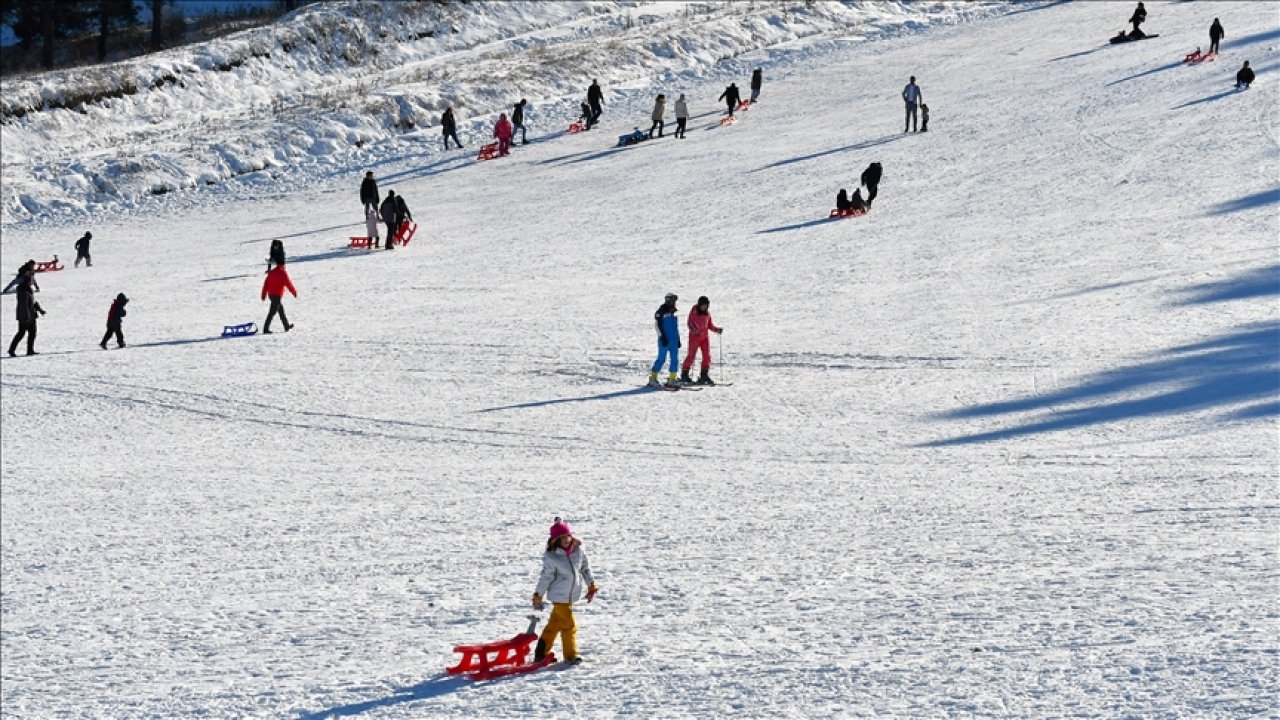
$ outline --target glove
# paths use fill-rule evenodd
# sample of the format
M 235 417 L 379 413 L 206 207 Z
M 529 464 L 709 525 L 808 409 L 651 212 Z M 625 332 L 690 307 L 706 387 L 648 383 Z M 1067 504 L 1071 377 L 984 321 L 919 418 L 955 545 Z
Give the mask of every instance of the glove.
M 722 334 L 724 330 L 724 328 L 722 327 L 721 328 L 717 328 L 714 332 L 716 332 L 718 334 Z
M 675 344 L 675 348 L 678 349 L 682 346 L 680 341 L 677 337 Z
M 598 587 L 592 583 L 589 587 L 586 594 L 587 602 L 591 603 L 598 591 Z
M 540 611 L 544 610 L 545 606 L 541 595 L 535 593 L 532 598 L 532 604 L 534 609 Z

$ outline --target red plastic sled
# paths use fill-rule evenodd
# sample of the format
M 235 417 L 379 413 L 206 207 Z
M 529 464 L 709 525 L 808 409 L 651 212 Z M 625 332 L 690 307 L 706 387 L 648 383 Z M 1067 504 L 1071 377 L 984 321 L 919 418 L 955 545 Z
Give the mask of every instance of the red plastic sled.
M 1185 56 L 1183 62 L 1186 63 L 1197 63 L 1207 61 L 1215 60 L 1218 53 L 1214 52 L 1201 53 L 1198 48 L 1197 50 Z
M 37 262 L 34 271 L 37 272 L 58 271 L 64 269 L 65 266 L 61 265 L 56 255 L 52 261 L 44 262 Z
M 728 115 L 719 121 L 720 126 L 725 126 L 730 125 L 736 123 L 737 119 L 736 116 Z
M 739 111 L 745 111 L 749 110 L 753 103 L 753 101 L 749 100 L 743 100 L 738 103 L 736 110 Z
M 393 245 L 408 245 L 419 226 L 415 223 L 412 224 L 408 221 L 403 222 L 395 236 L 392 240 Z
M 349 247 L 354 248 L 372 248 L 372 238 L 366 237 L 351 236 L 350 239 Z
M 587 130 L 586 125 L 581 121 L 575 121 L 568 127 L 567 132 L 570 133 L 576 133 L 581 132 Z
M 549 653 L 541 660 L 535 663 L 528 661 L 531 647 L 537 640 L 537 636 L 534 632 L 538 620 L 537 616 L 529 615 L 530 624 L 526 632 L 507 640 L 477 645 L 462 645 L 454 647 L 453 651 L 463 654 L 462 660 L 456 665 L 446 668 L 446 672 L 452 675 L 462 674 L 474 680 L 486 680 L 509 675 L 528 673 L 556 662 L 555 654 Z
M 497 141 L 485 145 L 481 147 L 478 157 L 478 161 L 484 161 L 499 157 Z
M 865 215 L 868 211 L 864 209 L 849 209 L 845 210 L 833 209 L 830 213 L 829 218 L 838 218 L 855 217 Z

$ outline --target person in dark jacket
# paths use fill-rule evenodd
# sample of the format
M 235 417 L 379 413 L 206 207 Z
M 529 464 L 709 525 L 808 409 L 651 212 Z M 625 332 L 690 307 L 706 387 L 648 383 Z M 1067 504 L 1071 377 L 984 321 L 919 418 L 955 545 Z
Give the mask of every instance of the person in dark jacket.
M 1249 61 L 1246 60 L 1236 76 L 1237 84 L 1237 89 L 1241 89 L 1248 88 L 1255 79 L 1255 74 L 1249 65 Z
M 281 266 L 285 264 L 286 260 L 285 249 L 284 251 L 282 240 L 276 239 L 272 241 L 270 248 L 267 272 L 270 272 L 273 266 Z
M 1129 21 L 1133 26 L 1133 32 L 1130 37 L 1143 37 L 1139 32 L 1139 25 L 1146 20 L 1147 13 L 1142 2 L 1138 2 L 1137 6 Z
M 20 341 L 25 337 L 27 342 L 27 356 L 39 354 L 34 350 L 34 344 L 37 332 L 37 316 L 46 314 L 43 308 L 34 299 L 34 292 L 37 290 L 34 279 L 35 264 L 32 260 L 22 266 L 16 290 L 17 296 L 16 319 L 18 323 L 18 330 L 11 343 L 8 353 L 10 357 L 16 356 L 16 350 Z
M 397 195 L 395 199 L 396 203 L 396 219 L 397 237 L 401 229 L 405 224 L 412 221 L 412 216 L 402 195 Z M 388 248 L 393 248 L 393 242 Z
M 1210 28 L 1209 32 L 1211 41 L 1209 51 L 1211 53 L 1218 53 L 1220 40 L 1225 37 L 1225 32 L 1218 18 L 1215 18 Z
M 928 105 L 921 103 L 921 125 L 920 132 L 927 132 L 929 117 L 929 110 Z
M 587 98 L 592 114 L 590 125 L 597 124 L 602 113 L 602 104 L 603 94 L 597 80 L 593 79 L 592 84 L 588 87 Z
M 842 212 L 856 210 L 865 211 L 869 209 L 869 205 L 862 198 L 860 189 L 855 189 L 853 196 L 849 197 L 846 190 L 842 188 L 838 193 L 837 198 L 837 209 Z
M 750 83 L 751 93 L 750 103 L 755 103 L 759 96 L 762 85 L 762 68 L 756 68 L 753 72 Z
M 869 208 L 877 195 L 878 185 L 882 176 L 882 167 L 880 162 L 873 162 L 862 172 L 859 183 L 868 189 L 868 196 L 866 200 L 866 205 Z
M 103 350 L 107 349 L 107 342 L 114 334 L 118 348 L 126 347 L 122 332 L 122 319 L 127 314 L 125 307 L 129 300 L 123 293 L 119 293 L 111 305 L 107 320 L 107 330 L 99 345 Z
M 522 99 L 514 106 L 511 118 L 512 128 L 512 140 L 514 141 L 515 132 L 519 131 L 521 135 L 521 145 L 528 145 L 527 140 L 525 122 L 525 111 L 527 104 L 527 99 Z
M 386 198 L 383 201 L 380 208 L 380 214 L 387 228 L 387 249 L 394 249 L 394 239 L 398 232 L 399 226 L 397 223 L 398 210 L 397 205 L 397 197 L 393 191 L 388 191 Z
M 591 109 L 587 102 L 580 103 L 581 117 L 578 119 L 582 122 L 584 130 L 588 130 L 594 125 L 594 117 Z
M 451 137 L 460 149 L 464 147 L 458 138 L 457 131 L 456 121 L 451 107 L 446 109 L 441 118 L 441 123 L 445 149 L 449 149 L 449 140 Z
M 288 322 L 282 303 L 282 299 L 286 289 L 296 298 L 298 295 L 284 266 L 279 265 L 266 275 L 261 293 L 261 299 L 266 300 L 270 298 L 270 309 L 263 328 L 263 334 L 271 334 L 270 326 L 274 318 L 278 315 L 283 323 L 286 332 L 290 331 L 294 326 Z
M 735 83 L 731 83 L 718 99 L 726 101 L 728 109 L 728 115 L 733 116 L 736 108 L 740 101 L 740 92 Z
M 84 260 L 88 267 L 92 267 L 90 252 L 90 242 L 92 238 L 92 233 L 87 231 L 74 245 L 77 255 L 73 266 L 78 267 L 81 261 Z
M 365 177 L 362 182 L 360 192 L 360 197 L 366 212 L 371 208 L 377 209 L 379 202 L 379 191 L 372 171 L 367 171 Z

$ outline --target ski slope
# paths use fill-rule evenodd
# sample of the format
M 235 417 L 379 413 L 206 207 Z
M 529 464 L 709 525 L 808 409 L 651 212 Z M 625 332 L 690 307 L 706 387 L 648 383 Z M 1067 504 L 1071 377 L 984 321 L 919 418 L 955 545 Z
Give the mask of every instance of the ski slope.
M 1268 717 L 1280 712 L 1276 599 L 1280 388 L 1278 89 L 1280 22 L 1271 4 L 1151 3 L 1144 29 L 1160 39 L 1109 47 L 1132 5 L 1078 2 L 1015 7 L 998 16 L 867 39 L 824 40 L 766 59 L 762 100 L 731 127 L 719 128 L 716 97 L 731 78 L 746 88 L 749 72 L 711 71 L 616 94 L 595 131 L 560 135 L 572 117 L 542 120 L 510 158 L 475 164 L 475 145 L 454 154 L 389 153 L 372 167 L 382 189 L 403 193 L 421 226 L 411 246 L 393 251 L 348 252 L 346 237 L 363 233 L 357 191 L 364 163 L 301 184 L 263 184 L 260 193 L 192 191 L 94 217 L 94 268 L 41 274 L 39 355 L 0 361 L 2 706 L 4 717 L 452 718 L 457 717 Z M 577 611 L 583 666 L 478 684 L 443 676 L 455 644 L 493 641 L 522 631 L 548 525 L 562 514 L 583 540 L 602 591 Z M 712 375 L 734 383 L 690 394 L 641 391 L 655 348 L 651 315 L 667 291 L 679 292 L 681 317 L 702 293 L 725 331 Z M 294 332 L 220 340 L 222 325 L 265 319 L 258 294 L 270 239 L 283 238 L 300 298 L 285 300 Z M 1 266 L 9 272 L 28 257 L 71 259 L 84 219 L 4 224 Z M 655 93 L 690 96 L 689 136 L 614 149 L 614 137 L 647 124 Z M 864 218 L 826 221 L 836 193 L 875 160 L 886 169 L 874 210 Z M 932 112 L 929 133 L 903 135 L 900 90 L 914 73 Z M 95 347 L 115 293 L 130 295 L 125 351 Z M 1228 33 L 1217 62 L 1183 66 L 1216 14 Z M 1259 76 L 1251 90 L 1232 91 L 1235 71 L 1247 58 Z M 4 296 L 0 329 L 13 334 L 13 296 Z

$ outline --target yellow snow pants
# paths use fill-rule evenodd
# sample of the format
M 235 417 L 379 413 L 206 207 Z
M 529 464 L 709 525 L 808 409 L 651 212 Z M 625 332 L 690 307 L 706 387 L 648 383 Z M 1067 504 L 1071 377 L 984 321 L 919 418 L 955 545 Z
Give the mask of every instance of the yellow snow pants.
M 549 653 L 555 639 L 556 634 L 560 634 L 561 638 L 563 653 L 561 660 L 569 660 L 578 657 L 576 641 L 576 622 L 572 609 L 572 603 L 553 603 L 553 609 L 549 619 L 541 634 L 540 638 L 545 644 Z

